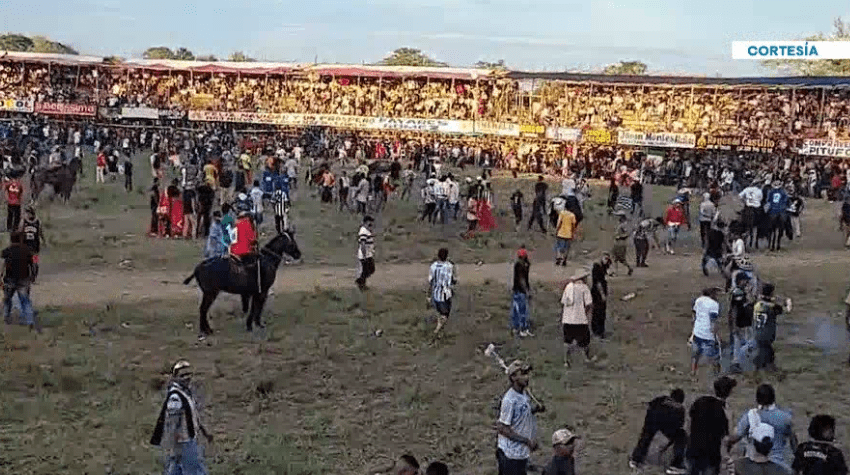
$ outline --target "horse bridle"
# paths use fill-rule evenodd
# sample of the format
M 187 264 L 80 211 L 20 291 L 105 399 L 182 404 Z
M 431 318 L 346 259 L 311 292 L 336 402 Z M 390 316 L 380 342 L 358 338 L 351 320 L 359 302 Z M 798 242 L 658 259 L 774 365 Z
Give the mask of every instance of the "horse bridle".
M 262 247 L 260 251 L 261 253 L 265 253 L 275 258 L 280 262 L 284 259 L 284 252 L 278 253 L 271 250 L 266 247 Z M 281 233 L 281 235 L 286 237 L 290 242 L 292 239 L 288 232 Z

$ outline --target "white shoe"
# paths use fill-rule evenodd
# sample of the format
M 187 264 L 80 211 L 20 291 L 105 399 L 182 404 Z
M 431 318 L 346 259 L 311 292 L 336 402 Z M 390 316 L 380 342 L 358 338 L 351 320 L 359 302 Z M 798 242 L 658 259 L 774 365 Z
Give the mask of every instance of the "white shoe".
M 525 330 L 520 332 L 520 336 L 523 337 L 534 337 L 534 334 L 531 332 L 527 330 Z

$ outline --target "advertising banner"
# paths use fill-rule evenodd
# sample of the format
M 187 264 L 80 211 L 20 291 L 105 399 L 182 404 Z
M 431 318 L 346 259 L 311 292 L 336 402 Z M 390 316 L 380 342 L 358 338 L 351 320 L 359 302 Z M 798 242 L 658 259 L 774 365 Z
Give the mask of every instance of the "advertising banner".
M 769 152 L 773 151 L 776 146 L 776 142 L 769 139 L 756 139 L 745 137 L 718 135 L 708 135 L 706 136 L 700 136 L 696 145 L 697 148 L 743 151 Z
M 842 158 L 850 158 L 850 142 L 834 142 L 822 140 L 804 140 L 802 148 L 798 151 L 801 155 L 809 155 L 824 156 Z
M 31 100 L 21 99 L 2 99 L 0 102 L 0 110 L 4 111 L 15 112 L 20 112 L 29 113 L 33 112 L 33 103 Z
M 144 119 L 155 120 L 159 118 L 159 110 L 154 108 L 142 107 L 122 107 L 121 112 L 122 118 L 129 119 Z
M 475 121 L 474 126 L 474 132 L 479 134 L 494 135 L 518 137 L 520 134 L 520 127 L 518 124 L 489 121 Z
M 625 130 L 621 130 L 618 134 L 618 144 L 623 145 L 657 147 L 690 148 L 694 148 L 696 144 L 696 138 L 695 134 L 685 133 L 658 133 L 640 132 Z
M 580 129 L 560 127 L 547 127 L 545 134 L 546 138 L 558 141 L 578 141 L 581 137 L 582 133 Z
M 62 103 L 53 103 L 39 102 L 35 104 L 34 112 L 43 114 L 62 115 L 71 115 L 94 116 L 97 109 L 95 105 L 72 104 Z
M 605 145 L 609 145 L 614 143 L 614 136 L 612 136 L 611 132 L 605 129 L 595 129 L 582 132 L 582 138 L 583 142 L 592 144 Z

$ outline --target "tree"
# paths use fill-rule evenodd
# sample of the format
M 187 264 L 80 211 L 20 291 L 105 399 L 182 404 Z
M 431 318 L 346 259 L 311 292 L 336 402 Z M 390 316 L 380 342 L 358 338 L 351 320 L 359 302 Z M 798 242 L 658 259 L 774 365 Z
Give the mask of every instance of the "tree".
M 207 55 L 205 56 L 200 56 L 195 58 L 196 61 L 211 62 L 217 62 L 218 60 L 217 56 L 211 55 Z
M 232 53 L 229 57 L 227 61 L 236 62 L 255 62 L 255 59 L 248 56 L 241 51 L 237 51 Z
M 78 55 L 77 51 L 70 47 L 61 43 L 53 41 L 43 36 L 28 37 L 20 34 L 8 34 L 0 36 L 0 50 L 19 52 L 46 53 L 47 54 L 61 54 Z
M 79 55 L 77 51 L 70 47 L 61 43 L 53 41 L 43 36 L 32 36 L 33 45 L 30 50 L 30 52 L 52 54 L 56 54 Z
M 826 60 L 801 60 L 784 59 L 780 60 L 766 60 L 761 63 L 764 67 L 778 71 L 789 71 L 796 74 L 807 76 L 850 76 L 850 59 Z M 829 35 L 819 34 L 805 38 L 804 41 L 850 41 L 850 23 L 844 23 L 840 17 L 834 20 L 833 25 L 833 32 Z
M 7 51 L 18 52 L 26 52 L 30 51 L 34 44 L 30 38 L 19 34 L 7 34 L 0 36 L 0 49 Z
M 403 47 L 393 51 L 390 55 L 376 64 L 388 66 L 408 66 L 431 67 L 448 67 L 447 63 L 437 61 L 422 53 L 421 50 L 407 47 Z
M 504 71 L 509 70 L 504 61 L 505 60 L 501 59 L 496 62 L 489 62 L 481 60 L 475 63 L 474 67 L 480 69 L 496 70 L 500 71 Z
M 606 66 L 602 74 L 611 75 L 646 75 L 648 69 L 647 65 L 639 61 L 620 61 L 619 63 Z
M 143 59 L 158 60 L 167 60 L 174 59 L 174 54 L 169 47 L 160 46 L 158 47 L 152 47 L 147 49 L 143 54 Z
M 179 47 L 174 53 L 174 58 L 172 59 L 178 60 L 191 61 L 195 60 L 194 54 L 189 50 L 183 47 Z
M 120 57 L 116 56 L 108 56 L 103 58 L 103 63 L 113 65 L 118 65 L 124 62 L 124 59 Z

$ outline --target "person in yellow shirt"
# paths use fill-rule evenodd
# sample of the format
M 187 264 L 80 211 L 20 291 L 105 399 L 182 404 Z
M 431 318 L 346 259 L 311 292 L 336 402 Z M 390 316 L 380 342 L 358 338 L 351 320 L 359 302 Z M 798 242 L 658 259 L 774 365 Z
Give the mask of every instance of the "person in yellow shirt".
M 249 184 L 253 182 L 253 166 L 252 157 L 246 152 L 242 153 L 239 160 L 239 167 L 245 176 L 245 183 Z
M 556 258 L 555 265 L 566 266 L 569 249 L 576 232 L 577 226 L 576 215 L 565 209 L 559 212 L 556 228 L 556 241 L 555 248 Z

